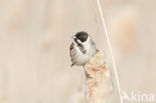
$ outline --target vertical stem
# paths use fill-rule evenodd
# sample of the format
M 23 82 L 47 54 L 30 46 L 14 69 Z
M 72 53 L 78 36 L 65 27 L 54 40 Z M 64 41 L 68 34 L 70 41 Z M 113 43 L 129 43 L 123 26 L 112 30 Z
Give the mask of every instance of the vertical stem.
M 123 100 L 121 95 L 121 91 L 120 84 L 117 71 L 115 61 L 112 50 L 110 39 L 108 33 L 108 32 L 105 21 L 102 10 L 99 0 L 97 0 L 97 3 L 99 10 L 102 22 L 106 37 L 108 44 L 109 50 L 111 55 L 113 66 L 116 79 L 117 83 L 117 85 L 119 93 L 121 103 L 123 103 Z

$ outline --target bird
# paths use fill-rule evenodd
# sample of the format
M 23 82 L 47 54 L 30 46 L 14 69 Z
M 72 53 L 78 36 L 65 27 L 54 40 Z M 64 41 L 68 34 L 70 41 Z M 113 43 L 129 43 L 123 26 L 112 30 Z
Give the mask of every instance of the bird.
M 70 65 L 72 66 L 76 65 L 77 66 L 85 66 L 85 65 L 88 61 L 90 58 L 91 57 L 95 55 L 98 50 L 96 49 L 96 45 L 94 41 L 93 41 L 91 37 L 88 33 L 84 31 L 79 31 L 81 32 L 78 32 L 74 35 L 72 37 L 73 41 L 70 46 L 70 56 L 72 64 Z

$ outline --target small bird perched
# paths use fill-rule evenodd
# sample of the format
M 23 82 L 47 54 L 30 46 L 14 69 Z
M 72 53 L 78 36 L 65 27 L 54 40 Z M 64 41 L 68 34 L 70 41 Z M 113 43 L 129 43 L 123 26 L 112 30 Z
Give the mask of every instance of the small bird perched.
M 75 65 L 79 66 L 83 66 L 88 62 L 89 58 L 95 55 L 97 50 L 96 47 L 96 45 L 89 34 L 85 32 L 81 31 L 82 32 L 79 32 L 72 36 L 73 40 L 72 44 L 70 46 L 70 55 L 72 63 L 71 67 L 72 66 Z

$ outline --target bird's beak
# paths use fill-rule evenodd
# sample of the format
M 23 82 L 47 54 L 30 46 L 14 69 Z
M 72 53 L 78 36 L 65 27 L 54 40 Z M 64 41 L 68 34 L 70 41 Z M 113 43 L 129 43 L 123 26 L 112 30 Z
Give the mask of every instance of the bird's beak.
M 74 40 L 76 38 L 74 34 L 72 37 Z

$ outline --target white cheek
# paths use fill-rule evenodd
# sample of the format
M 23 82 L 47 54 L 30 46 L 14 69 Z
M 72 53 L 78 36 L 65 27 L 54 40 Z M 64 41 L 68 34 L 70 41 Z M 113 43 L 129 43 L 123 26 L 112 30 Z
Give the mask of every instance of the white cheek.
M 73 41 L 75 45 L 79 45 L 77 43 L 78 41 L 79 44 L 83 44 L 82 43 L 78 38 L 77 41 L 77 42 L 74 40 Z
M 78 39 L 77 38 L 77 42 L 81 44 L 83 43 Z

